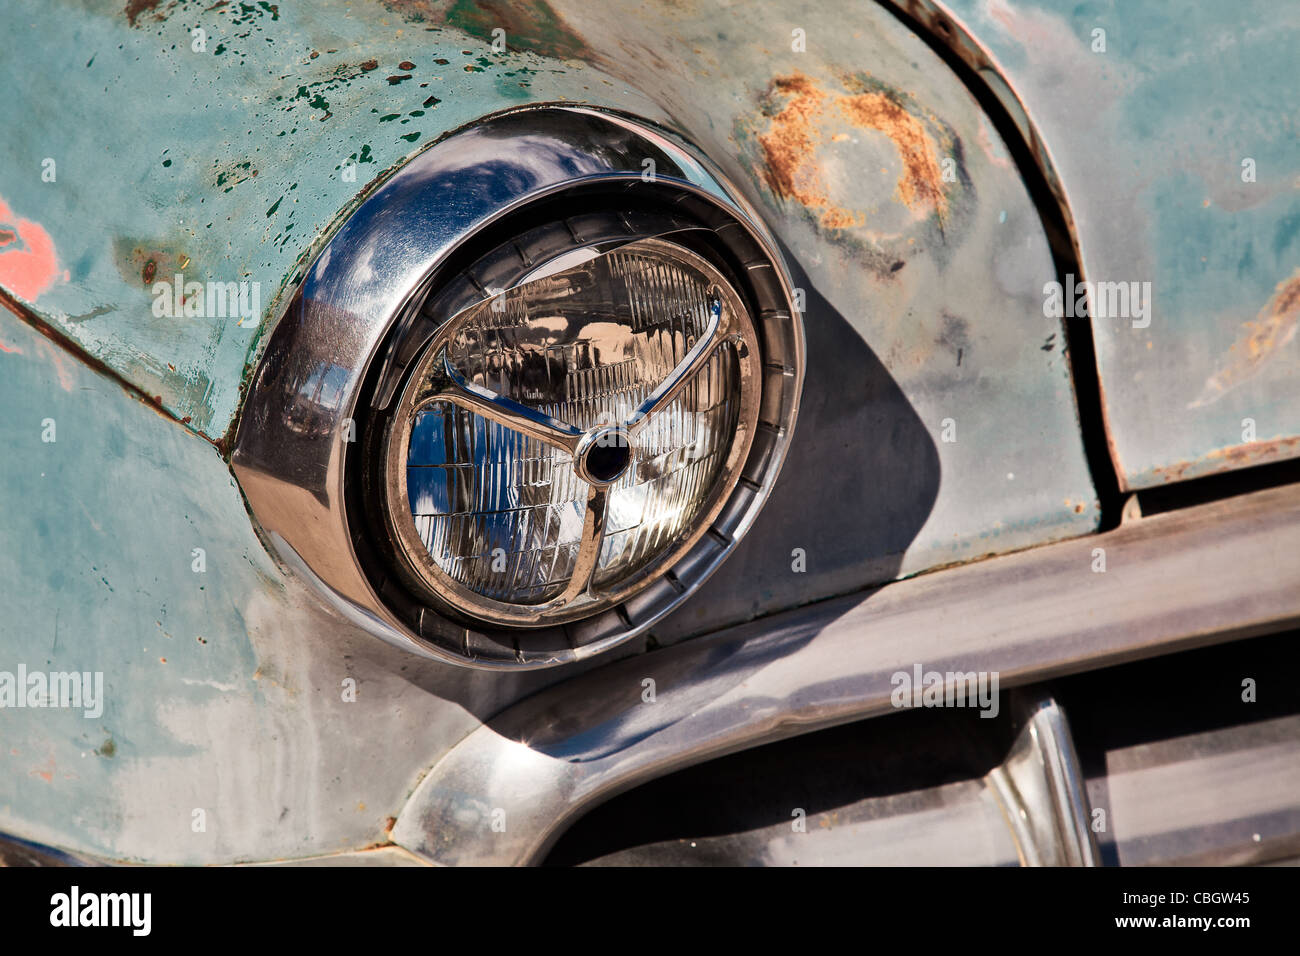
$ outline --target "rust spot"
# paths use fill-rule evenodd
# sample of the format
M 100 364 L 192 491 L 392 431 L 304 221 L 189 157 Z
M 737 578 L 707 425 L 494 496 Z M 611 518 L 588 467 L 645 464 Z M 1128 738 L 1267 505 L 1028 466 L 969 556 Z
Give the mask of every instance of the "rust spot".
M 383 830 L 385 836 L 390 835 L 396 823 L 396 817 L 391 816 L 386 818 Z
M 152 13 L 155 20 L 162 21 L 166 19 L 167 12 L 159 12 L 157 8 L 161 5 L 161 0 L 128 0 L 124 8 L 124 13 L 131 27 L 136 27 L 140 18 L 146 14 Z M 168 11 L 175 6 L 174 1 L 168 5 Z
M 17 240 L 17 235 L 13 230 L 6 228 L 0 228 L 0 246 L 7 245 Z
M 362 72 L 369 72 L 378 68 L 378 62 L 374 59 L 369 59 L 358 65 Z
M 885 133 L 895 144 L 903 163 L 903 173 L 898 182 L 899 194 L 910 208 L 926 205 L 942 214 L 947 208 L 934 143 L 919 120 L 906 111 L 900 104 L 881 93 L 862 93 L 838 100 L 840 109 L 855 126 Z
M 175 274 L 192 271 L 193 260 L 185 253 L 179 250 L 167 248 L 160 243 L 128 238 L 114 239 L 114 256 L 118 270 L 124 281 L 130 284 L 141 283 L 148 289 L 157 278 L 171 282 Z
M 791 76 L 775 78 L 772 85 L 774 92 L 791 97 L 784 108 L 773 117 L 769 130 L 758 138 L 767 162 L 768 182 L 774 192 L 782 198 L 793 198 L 811 209 L 822 209 L 830 205 L 825 187 L 810 160 L 816 137 L 815 129 L 823 111 L 826 95 L 805 74 L 797 73 Z
M 1187 407 L 1199 407 L 1212 404 L 1225 394 L 1253 376 L 1285 346 L 1294 338 L 1300 318 L 1300 268 L 1293 275 L 1277 285 L 1273 296 L 1253 321 L 1243 323 L 1243 334 L 1229 349 L 1225 362 L 1206 382 L 1199 396 Z
M 1165 466 L 1160 466 L 1152 470 L 1154 475 L 1162 481 L 1166 483 L 1181 481 L 1189 468 L 1193 468 L 1197 463 L 1192 461 L 1181 461 Z
M 410 61 L 402 61 L 398 66 L 400 70 L 407 71 L 413 71 L 416 67 L 414 63 Z
M 932 210 L 942 216 L 948 211 L 935 143 L 920 120 L 895 99 L 884 92 L 843 93 L 824 90 L 808 75 L 798 72 L 773 79 L 770 95 L 787 98 L 783 107 L 772 115 L 769 128 L 758 137 L 766 162 L 768 184 L 779 197 L 796 200 L 819 215 L 822 227 L 841 230 L 864 223 L 863 213 L 834 204 L 817 153 L 826 142 L 840 142 L 848 138 L 846 134 L 829 132 L 826 127 L 836 117 L 854 128 L 874 130 L 888 136 L 900 156 L 902 171 L 897 186 L 900 199 L 909 209 L 920 211 Z
M 1227 468 L 1238 468 L 1290 457 L 1300 448 L 1300 436 L 1267 440 L 1223 448 L 1210 453 L 1209 459 L 1223 462 Z
M 1284 437 L 1224 447 L 1213 450 L 1200 459 L 1181 461 L 1152 469 L 1152 474 L 1164 483 L 1170 483 L 1296 457 L 1300 450 L 1300 437 Z

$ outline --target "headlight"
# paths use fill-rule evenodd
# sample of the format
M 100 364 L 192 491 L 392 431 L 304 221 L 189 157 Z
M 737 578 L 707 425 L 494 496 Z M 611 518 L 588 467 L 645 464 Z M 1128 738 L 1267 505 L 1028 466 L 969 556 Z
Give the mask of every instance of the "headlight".
M 755 214 L 699 155 L 666 132 L 627 117 L 583 108 L 537 107 L 489 117 L 430 146 L 366 196 L 304 271 L 260 358 L 239 425 L 232 465 L 263 532 L 279 556 L 351 623 L 417 654 L 483 667 L 545 666 L 586 657 L 641 633 L 688 598 L 744 536 L 771 490 L 793 431 L 803 371 L 803 329 L 779 252 Z
M 737 480 L 758 420 L 759 344 L 749 312 L 730 282 L 707 259 L 670 239 L 646 238 L 603 251 L 564 252 L 513 286 L 451 316 L 428 315 L 440 328 L 406 382 L 387 439 L 386 472 L 389 518 L 409 569 L 432 593 L 453 607 L 496 623 L 532 625 L 578 618 L 610 606 L 685 553 L 706 529 Z

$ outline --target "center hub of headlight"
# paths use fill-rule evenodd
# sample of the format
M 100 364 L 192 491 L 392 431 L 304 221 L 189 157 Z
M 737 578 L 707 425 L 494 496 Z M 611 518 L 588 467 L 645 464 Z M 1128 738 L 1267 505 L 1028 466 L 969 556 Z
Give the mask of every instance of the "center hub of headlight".
M 575 465 L 580 478 L 592 485 L 609 485 L 624 474 L 633 457 L 632 440 L 626 427 L 616 425 L 597 428 L 588 432 L 579 444 Z

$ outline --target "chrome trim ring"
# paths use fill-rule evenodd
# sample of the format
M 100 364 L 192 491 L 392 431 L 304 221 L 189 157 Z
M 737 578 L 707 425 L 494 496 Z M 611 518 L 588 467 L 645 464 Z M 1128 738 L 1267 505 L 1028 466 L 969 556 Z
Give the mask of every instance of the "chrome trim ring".
M 628 640 L 679 605 L 722 561 L 749 527 L 777 477 L 796 417 L 804 367 L 804 336 L 781 253 L 754 211 L 711 165 L 674 136 L 641 121 L 587 108 L 537 107 L 495 115 L 436 142 L 386 181 L 347 218 L 306 271 L 273 332 L 250 386 L 232 457 L 235 473 L 269 542 L 290 567 L 305 568 L 326 599 L 368 631 L 423 656 L 482 667 L 542 667 L 580 659 Z M 526 630 L 502 631 L 416 598 L 374 549 L 375 526 L 355 502 L 383 492 L 356 477 L 364 456 L 380 440 L 368 424 L 392 402 L 409 366 L 424 356 L 423 348 L 403 352 L 396 343 L 422 343 L 420 305 L 467 278 L 455 270 L 458 254 L 546 202 L 563 204 L 605 194 L 604 208 L 654 207 L 641 218 L 672 219 L 674 229 L 697 230 L 724 246 L 748 297 L 763 360 L 753 368 L 762 379 L 756 425 L 734 489 L 691 547 L 642 592 L 590 618 Z M 624 217 L 628 234 L 647 234 L 636 213 Z M 567 224 L 580 240 L 586 221 L 576 214 Z M 469 289 L 470 299 L 491 294 L 482 286 Z M 653 160 L 654 176 L 645 179 L 646 159 Z

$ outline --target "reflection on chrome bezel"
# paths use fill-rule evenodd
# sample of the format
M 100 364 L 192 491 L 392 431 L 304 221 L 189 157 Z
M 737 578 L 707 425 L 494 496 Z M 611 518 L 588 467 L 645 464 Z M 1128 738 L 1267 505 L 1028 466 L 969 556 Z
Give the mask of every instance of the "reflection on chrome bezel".
M 614 588 L 597 588 L 595 570 L 603 538 L 602 524 L 608 482 L 590 483 L 583 533 L 573 581 L 557 597 L 539 604 L 515 604 L 486 597 L 456 581 L 433 560 L 419 536 L 410 508 L 406 466 L 414 418 L 421 410 L 441 401 L 460 405 L 456 391 L 426 391 L 423 386 L 443 359 L 443 351 L 457 334 L 467 315 L 491 299 L 485 298 L 445 321 L 409 374 L 384 439 L 386 510 L 390 528 L 408 568 L 428 586 L 431 598 L 445 602 L 449 609 L 497 625 L 534 627 L 562 623 L 586 617 L 623 602 L 686 555 L 716 519 L 740 477 L 758 421 L 761 384 L 761 348 L 749 312 L 734 288 L 708 261 L 684 247 L 660 238 L 644 237 L 629 242 L 682 260 L 706 276 L 722 298 L 721 318 L 711 343 L 701 343 L 704 358 L 687 371 L 679 367 L 655 391 L 667 389 L 672 394 L 695 378 L 715 349 L 727 351 L 736 364 L 737 418 L 723 462 L 700 512 L 676 542 Z M 477 397 L 461 406 L 471 411 L 482 411 L 487 403 Z M 580 454 L 582 443 L 606 427 L 585 432 L 574 450 Z M 645 416 L 627 424 L 634 429 L 647 421 Z M 510 427 L 508 415 L 502 415 L 500 422 Z
M 588 657 L 628 641 L 681 604 L 728 555 L 756 517 L 778 474 L 795 424 L 804 370 L 804 334 L 780 251 L 756 213 L 709 161 L 674 135 L 646 121 L 590 107 L 528 106 L 484 118 L 433 143 L 372 190 L 339 226 L 308 266 L 290 280 L 290 292 L 250 382 L 233 446 L 232 467 L 269 547 L 341 614 L 367 632 L 422 657 L 484 668 L 547 667 Z M 367 513 L 367 502 L 384 497 L 366 476 L 382 465 L 381 432 L 367 426 L 381 418 L 417 353 L 394 351 L 393 342 L 405 339 L 417 305 L 459 252 L 542 204 L 575 205 L 595 195 L 604 209 L 631 211 L 620 195 L 658 209 L 657 218 L 687 221 L 723 250 L 747 302 L 762 346 L 758 423 L 737 483 L 712 524 L 677 564 L 618 606 L 563 625 L 532 628 L 478 626 L 420 599 L 392 570 L 383 539 L 384 522 Z M 337 387 L 303 398 L 302 384 L 327 371 Z M 657 171 L 651 183 L 642 178 L 648 159 Z

